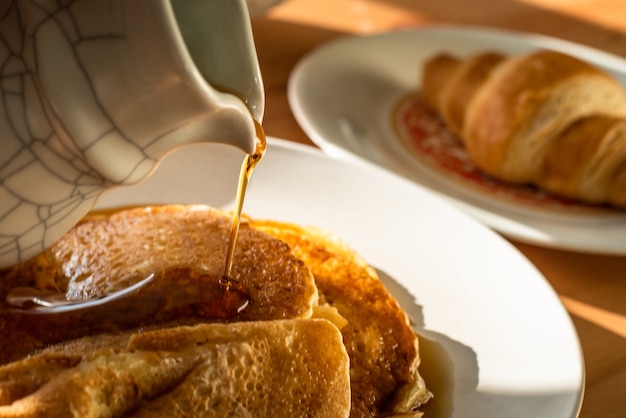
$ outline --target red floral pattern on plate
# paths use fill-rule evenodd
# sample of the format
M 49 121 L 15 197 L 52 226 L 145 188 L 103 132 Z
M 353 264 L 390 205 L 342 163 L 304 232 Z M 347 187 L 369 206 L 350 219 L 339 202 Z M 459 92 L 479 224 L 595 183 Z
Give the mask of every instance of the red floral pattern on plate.
M 573 200 L 559 197 L 531 186 L 515 185 L 508 184 L 493 178 L 481 172 L 470 160 L 462 144 L 447 128 L 442 120 L 431 110 L 426 106 L 418 94 L 414 93 L 401 98 L 394 108 L 392 118 L 394 131 L 403 144 L 412 151 L 413 155 L 429 169 L 439 175 L 480 192 L 514 203 L 526 205 L 540 209 L 551 209 L 593 213 L 615 213 L 615 211 L 605 206 L 588 204 Z

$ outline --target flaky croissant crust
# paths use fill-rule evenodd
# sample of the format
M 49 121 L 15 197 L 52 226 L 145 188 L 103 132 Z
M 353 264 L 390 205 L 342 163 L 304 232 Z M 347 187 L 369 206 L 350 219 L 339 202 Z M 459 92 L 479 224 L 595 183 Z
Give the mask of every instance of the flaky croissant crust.
M 508 182 L 532 184 L 559 195 L 591 203 L 604 203 L 626 207 L 626 97 L 620 83 L 607 73 L 577 58 L 555 51 L 539 50 L 526 54 L 508 57 L 497 52 L 487 51 L 462 59 L 446 54 L 439 54 L 425 62 L 421 75 L 422 94 L 426 103 L 440 114 L 448 126 L 462 141 L 470 158 L 478 168 L 495 177 Z

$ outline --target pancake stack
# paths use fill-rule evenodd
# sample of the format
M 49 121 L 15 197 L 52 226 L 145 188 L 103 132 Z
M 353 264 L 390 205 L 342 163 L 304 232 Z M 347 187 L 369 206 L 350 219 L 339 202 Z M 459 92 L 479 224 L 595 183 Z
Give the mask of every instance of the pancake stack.
M 231 220 L 230 214 L 205 206 L 170 205 L 133 208 L 89 215 L 50 249 L 26 262 L 0 272 L 0 417 L 66 416 L 71 417 L 212 417 L 231 416 L 280 417 L 331 417 L 422 416 L 418 409 L 431 397 L 420 376 L 418 338 L 410 326 L 408 318 L 365 261 L 333 235 L 317 229 L 273 221 L 246 219 L 241 224 L 231 276 L 223 277 Z M 88 309 L 44 315 L 28 307 L 18 309 L 7 301 L 17 291 L 27 289 L 64 294 L 69 299 L 80 300 L 100 297 L 152 277 L 141 289 L 118 300 Z

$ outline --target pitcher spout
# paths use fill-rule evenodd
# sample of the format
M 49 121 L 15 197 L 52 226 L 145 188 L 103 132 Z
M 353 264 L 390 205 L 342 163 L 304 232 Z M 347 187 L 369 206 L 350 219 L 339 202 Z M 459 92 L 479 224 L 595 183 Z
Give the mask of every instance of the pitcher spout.
M 207 85 L 220 92 L 233 95 L 243 102 L 254 119 L 260 123 L 263 117 L 265 102 L 265 94 L 247 7 L 245 0 L 171 0 L 172 11 L 178 24 L 180 34 L 191 59 Z
M 253 154 L 256 146 L 256 132 L 255 121 L 247 107 L 243 105 L 241 100 L 231 95 L 223 94 L 222 105 L 219 110 L 206 113 L 192 120 L 169 132 L 146 149 L 146 153 L 160 159 L 171 151 L 187 144 L 205 142 L 226 144 L 234 146 L 248 154 Z
M 124 117 L 128 122 L 124 126 L 136 125 L 140 127 L 143 138 L 142 152 L 152 161 L 158 161 L 170 152 L 185 144 L 201 142 L 212 142 L 233 145 L 248 154 L 254 153 L 256 144 L 256 123 L 262 123 L 265 101 L 264 89 L 245 0 L 163 0 L 165 6 L 155 20 L 164 22 L 158 26 L 170 30 L 163 34 L 162 46 L 179 52 L 173 64 L 183 76 L 172 79 L 167 89 L 153 89 L 166 93 L 160 95 L 152 94 L 154 101 L 145 102 L 140 106 L 127 105 Z M 123 173 L 124 180 L 116 183 L 131 184 L 140 180 L 152 170 L 136 170 L 131 174 Z M 139 14 L 133 1 L 126 5 L 132 15 Z M 112 169 L 104 165 L 98 168 L 102 173 Z M 139 82 L 131 84 L 134 89 L 143 84 Z M 111 181 L 114 175 L 122 178 L 117 172 L 107 177 Z M 166 81 L 170 75 L 164 74 L 159 78 Z

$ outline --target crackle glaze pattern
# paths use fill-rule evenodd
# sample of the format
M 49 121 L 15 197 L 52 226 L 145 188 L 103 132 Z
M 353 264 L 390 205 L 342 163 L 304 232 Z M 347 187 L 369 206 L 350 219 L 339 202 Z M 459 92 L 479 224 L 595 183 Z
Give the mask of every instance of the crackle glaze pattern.
M 0 232 L 0 255 L 3 260 L 21 258 L 41 251 L 50 244 L 48 237 L 57 235 L 53 232 L 58 228 L 65 232 L 68 216 L 82 209 L 89 209 L 102 191 L 106 180 L 85 162 L 85 154 L 96 150 L 100 141 L 121 141 L 123 137 L 94 99 L 90 104 L 102 115 L 103 124 L 79 147 L 67 138 L 63 138 L 64 128 L 55 129 L 55 114 L 39 88 L 39 78 L 45 78 L 46 61 L 52 58 L 46 55 L 47 44 L 61 40 L 65 47 L 53 58 L 58 64 L 67 66 L 77 84 L 87 87 L 85 94 L 93 94 L 90 88 L 88 75 L 81 64 L 80 46 L 82 39 L 69 8 L 41 9 L 30 22 L 24 21 L 25 2 L 16 1 L 5 5 L 0 22 L 0 135 L 4 144 L 0 156 Z M 150 159 L 126 140 L 130 151 L 141 156 L 138 162 L 127 168 L 127 178 L 140 171 Z M 43 189 L 37 186 L 36 181 L 43 181 L 51 184 Z
M 0 2 L 0 268 L 24 260 L 47 248 L 89 211 L 103 191 L 110 187 L 137 182 L 150 173 L 161 158 L 174 148 L 188 142 L 197 142 L 198 131 L 214 125 L 223 130 L 233 126 L 247 125 L 234 135 L 244 136 L 253 128 L 247 118 L 243 124 L 241 115 L 251 118 L 244 104 L 235 102 L 221 103 L 219 97 L 205 97 L 207 88 L 194 79 L 199 77 L 184 50 L 179 52 L 181 40 L 167 30 L 169 5 L 162 1 L 86 0 L 16 0 Z M 220 114 L 220 120 L 198 120 L 211 112 Z M 147 15 L 140 21 L 130 21 L 142 13 Z

